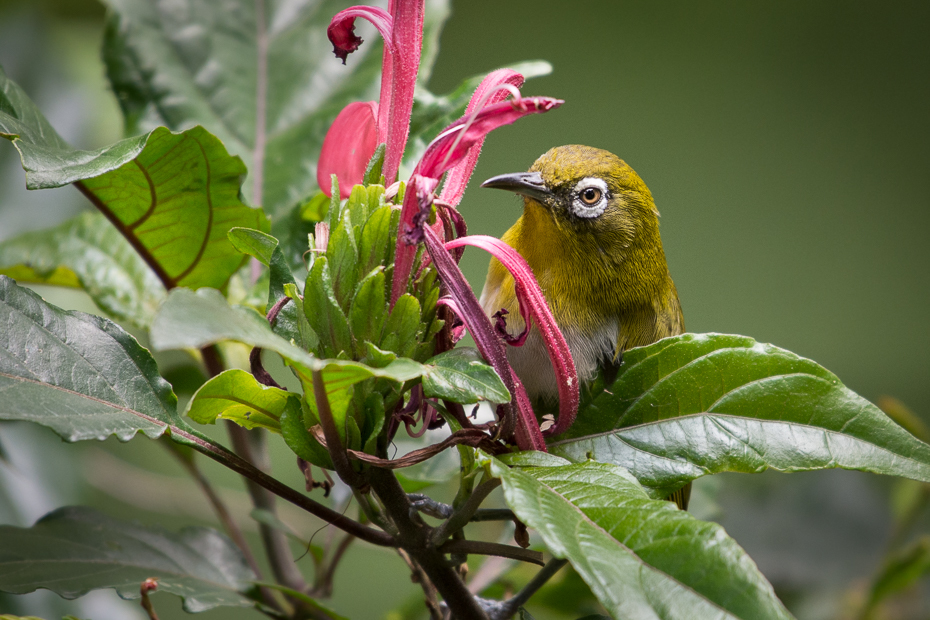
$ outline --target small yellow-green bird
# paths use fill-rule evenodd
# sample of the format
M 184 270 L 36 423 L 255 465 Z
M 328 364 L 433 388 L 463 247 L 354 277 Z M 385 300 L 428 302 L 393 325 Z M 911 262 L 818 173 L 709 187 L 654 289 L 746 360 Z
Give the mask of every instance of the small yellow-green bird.
M 650 344 L 664 337 L 684 333 L 684 320 L 676 288 L 669 273 L 659 231 L 658 213 L 651 192 L 635 171 L 617 156 L 605 150 L 579 145 L 568 145 L 551 149 L 534 163 L 528 172 L 499 175 L 484 182 L 481 186 L 512 191 L 524 197 L 524 213 L 501 239 L 523 256 L 532 269 L 571 351 L 582 384 L 593 379 L 601 367 L 615 366 L 626 349 Z M 510 362 L 534 403 L 552 402 L 558 397 L 555 376 L 539 332 L 533 327 L 523 347 L 507 347 Z M 506 309 L 507 332 L 515 336 L 524 330 L 511 275 L 497 260 L 492 258 L 480 302 L 488 317 Z M 690 485 L 670 498 L 684 508 L 690 493 Z

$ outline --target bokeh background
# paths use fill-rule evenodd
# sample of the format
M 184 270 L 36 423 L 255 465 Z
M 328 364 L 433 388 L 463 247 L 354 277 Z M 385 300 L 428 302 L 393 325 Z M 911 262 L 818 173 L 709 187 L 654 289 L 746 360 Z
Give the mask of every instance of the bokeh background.
M 561 109 L 502 129 L 490 135 L 461 208 L 471 232 L 500 236 L 520 214 L 519 198 L 476 187 L 486 177 L 525 169 L 551 146 L 578 142 L 607 149 L 624 158 L 650 186 L 661 213 L 662 238 L 690 331 L 741 333 L 819 361 L 870 401 L 891 394 L 930 422 L 930 3 L 822 0 L 735 2 L 455 0 L 428 88 L 436 93 L 449 92 L 466 77 L 522 60 L 543 59 L 553 63 L 553 74 L 527 82 L 523 93 L 555 96 L 567 100 Z M 844 618 L 881 560 L 892 531 L 895 508 L 913 489 L 907 484 L 851 471 L 810 474 L 725 475 L 697 482 L 696 512 L 721 522 L 749 552 L 800 620 Z M 93 0 L 0 0 L 0 66 L 31 95 L 62 135 L 78 148 L 96 148 L 122 138 L 122 122 L 98 56 L 105 9 Z M 104 506 L 108 511 L 173 526 L 197 521 L 197 515 L 165 518 L 124 480 L 87 485 L 81 478 L 106 472 L 107 457 L 148 465 L 169 476 L 179 472 L 151 442 L 66 447 L 44 430 L 9 424 L 0 428 L 0 438 L 14 461 L 29 464 L 0 479 L 0 519 L 26 525 L 54 506 L 81 501 Z M 57 223 L 90 206 L 71 188 L 27 193 L 15 149 L 4 141 L 0 145 L 0 240 Z M 332 606 L 353 618 L 375 618 L 386 603 L 399 603 L 416 590 L 391 555 L 374 567 L 357 548 L 350 555 Z M 131 617 L 135 606 L 114 607 L 112 593 L 98 593 L 80 603 L 78 615 L 99 619 Z M 926 591 L 907 594 L 889 617 L 928 618 Z M 21 610 L 2 597 L 0 611 L 57 614 L 58 601 L 39 593 Z M 462 267 L 477 289 L 483 281 L 487 257 L 469 250 Z M 91 309 L 83 295 L 43 288 L 43 294 L 59 305 Z M 56 481 L 47 494 L 14 504 L 3 499 L 33 493 L 32 474 Z M 182 613 L 171 596 L 155 598 L 163 619 Z M 204 619 L 239 617 L 225 611 L 205 614 Z M 353 593 L 363 583 L 368 596 Z

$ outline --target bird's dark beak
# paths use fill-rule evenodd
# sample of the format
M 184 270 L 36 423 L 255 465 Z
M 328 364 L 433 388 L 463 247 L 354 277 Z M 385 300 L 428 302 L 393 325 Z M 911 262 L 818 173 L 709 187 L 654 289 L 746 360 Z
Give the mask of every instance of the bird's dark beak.
M 543 204 L 549 203 L 553 198 L 553 194 L 546 185 L 538 172 L 522 172 L 499 175 L 482 182 L 481 187 L 501 189 L 511 191 L 533 199 Z

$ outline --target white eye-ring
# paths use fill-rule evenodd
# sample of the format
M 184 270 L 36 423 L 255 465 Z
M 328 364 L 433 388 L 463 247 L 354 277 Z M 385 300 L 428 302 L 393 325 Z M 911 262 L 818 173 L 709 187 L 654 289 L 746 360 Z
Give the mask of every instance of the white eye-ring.
M 602 179 L 594 177 L 586 177 L 577 183 L 572 193 L 571 209 L 575 216 L 586 218 L 594 218 L 599 216 L 606 210 L 609 194 L 606 182 Z

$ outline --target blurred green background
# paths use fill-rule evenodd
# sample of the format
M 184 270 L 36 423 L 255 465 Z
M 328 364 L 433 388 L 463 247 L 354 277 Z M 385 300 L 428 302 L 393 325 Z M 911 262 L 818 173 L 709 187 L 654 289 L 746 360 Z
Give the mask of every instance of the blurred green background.
M 523 170 L 552 145 L 579 143 L 605 148 L 624 158 L 648 184 L 662 214 L 662 238 L 690 331 L 739 332 L 817 360 L 869 400 L 892 394 L 930 421 L 930 113 L 930 2 L 833 1 L 683 2 L 461 0 L 454 3 L 429 86 L 435 93 L 447 93 L 466 77 L 521 60 L 546 59 L 554 65 L 553 75 L 528 82 L 523 93 L 555 96 L 567 100 L 561 109 L 504 128 L 490 135 L 461 208 L 471 232 L 500 236 L 521 213 L 517 197 L 478 188 L 479 181 L 499 173 Z M 754 558 L 801 620 L 840 617 L 881 558 L 889 534 L 895 498 L 908 492 L 903 483 L 848 471 L 793 475 L 723 476 L 697 482 L 698 510 L 721 521 Z M 0 66 L 31 95 L 63 136 L 77 147 L 96 148 L 121 138 L 122 120 L 104 77 L 99 48 L 104 12 L 94 0 L 0 0 Z M 55 224 L 88 206 L 73 188 L 27 192 L 14 148 L 0 142 L 0 239 Z M 395 557 L 374 568 L 358 554 L 351 555 L 333 606 L 354 618 L 381 617 L 373 611 L 416 592 Z M 156 448 L 137 441 L 129 446 L 112 445 L 111 453 L 141 463 L 164 456 Z M 473 249 L 463 258 L 464 271 L 477 289 L 482 284 L 488 259 Z M 60 444 L 43 432 L 6 427 L 42 447 L 55 454 Z M 896 617 L 930 618 L 916 594 Z M 88 308 L 85 298 L 48 291 L 54 302 Z M 170 619 L 178 606 L 170 597 L 159 597 L 159 612 Z M 350 591 L 362 579 L 371 595 L 362 601 Z M 212 612 L 203 618 L 239 617 L 227 612 Z M 80 446 L 67 452 L 101 451 L 98 446 Z M 77 499 L 66 484 L 61 501 Z M 95 620 L 122 616 L 89 612 Z M 97 491 L 90 499 L 106 504 Z

